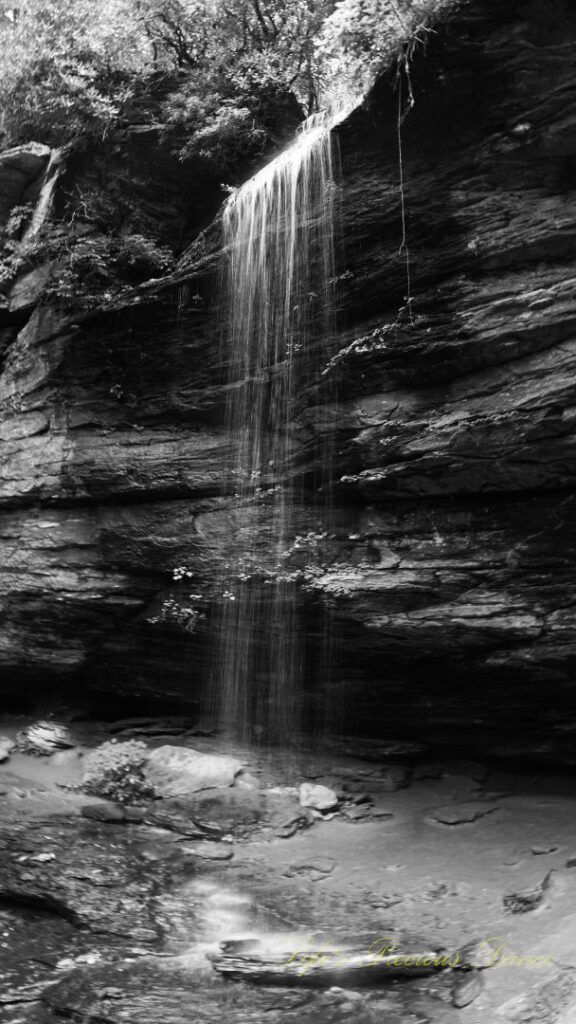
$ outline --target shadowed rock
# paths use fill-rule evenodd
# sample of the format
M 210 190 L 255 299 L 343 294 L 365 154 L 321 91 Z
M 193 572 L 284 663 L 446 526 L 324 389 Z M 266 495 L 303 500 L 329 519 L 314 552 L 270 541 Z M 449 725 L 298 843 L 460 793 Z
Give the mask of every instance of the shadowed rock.
M 386 75 L 336 132 L 342 153 L 341 238 L 336 331 L 328 352 L 310 338 L 311 373 L 293 422 L 290 476 L 303 485 L 292 515 L 297 537 L 286 561 L 298 591 L 305 666 L 302 701 L 308 707 L 319 687 L 319 639 L 330 621 L 337 665 L 320 695 L 350 731 L 460 745 L 475 751 L 574 765 L 575 654 L 576 478 L 574 221 L 570 204 L 576 143 L 573 114 L 575 23 L 566 13 L 552 29 L 545 5 L 473 0 L 412 57 L 414 107 L 402 125 L 405 191 L 412 270 L 411 318 L 406 307 L 406 264 L 398 254 L 401 232 L 397 147 L 397 94 Z M 226 374 L 219 345 L 218 220 L 180 265 L 179 278 L 145 286 L 114 308 L 70 320 L 48 307 L 6 318 L 0 337 L 2 623 L 0 657 L 3 685 L 14 696 L 50 685 L 70 685 L 76 692 L 185 701 L 192 712 L 203 701 L 232 542 L 243 529 L 256 535 L 254 577 L 263 579 L 261 599 L 253 601 L 263 623 L 274 558 L 272 509 L 264 494 L 256 512 L 239 502 L 230 483 L 236 440 L 225 430 Z M 163 177 L 170 197 L 169 231 L 185 221 L 173 200 L 182 192 L 183 173 L 158 145 L 158 130 L 131 131 L 129 167 L 140 153 L 148 182 L 135 189 L 148 209 Z M 327 447 L 334 451 L 330 530 L 324 530 L 316 486 Z M 91 181 L 104 157 L 91 152 L 72 161 L 67 187 Z M 35 150 L 17 190 L 34 185 L 49 154 Z M 215 182 L 203 194 L 194 179 L 193 224 L 205 199 L 215 208 Z M 193 576 L 173 579 L 175 568 L 184 566 Z M 269 474 L 262 491 L 283 483 Z

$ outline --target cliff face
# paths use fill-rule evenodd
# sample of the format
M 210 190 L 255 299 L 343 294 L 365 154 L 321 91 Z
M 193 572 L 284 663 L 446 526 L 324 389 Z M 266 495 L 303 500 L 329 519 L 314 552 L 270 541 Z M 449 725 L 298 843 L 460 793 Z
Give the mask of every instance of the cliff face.
M 309 647 L 308 688 L 315 687 L 317 635 L 329 619 L 336 647 L 328 698 L 345 713 L 346 729 L 377 734 L 404 733 L 495 752 L 522 750 L 570 762 L 576 721 L 576 489 L 576 340 L 575 196 L 576 192 L 576 17 L 567 6 L 507 1 L 497 6 L 480 0 L 430 40 L 410 65 L 415 104 L 401 125 L 412 303 L 406 304 L 407 280 L 400 222 L 397 95 L 393 78 L 381 80 L 365 104 L 337 129 L 342 165 L 338 330 L 325 355 L 323 385 L 311 378 L 293 427 L 298 533 L 290 558 Z M 218 340 L 218 222 L 184 259 L 179 277 L 140 289 L 129 303 L 72 321 L 39 304 L 23 325 L 22 314 L 4 314 L 5 353 L 1 381 L 0 555 L 3 621 L 0 637 L 3 688 L 8 692 L 41 691 L 62 683 L 86 692 L 201 702 L 211 650 L 215 606 L 222 598 L 231 536 L 248 528 L 252 514 L 235 499 L 225 478 L 235 443 L 224 428 L 225 376 Z M 328 442 L 334 453 L 330 536 L 325 537 L 313 475 Z M 270 558 L 271 524 L 264 503 L 257 520 L 263 573 Z

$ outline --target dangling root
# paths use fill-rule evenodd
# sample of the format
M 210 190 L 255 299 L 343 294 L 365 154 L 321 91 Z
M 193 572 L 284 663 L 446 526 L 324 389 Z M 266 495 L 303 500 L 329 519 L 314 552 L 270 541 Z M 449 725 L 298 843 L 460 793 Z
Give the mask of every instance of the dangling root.
M 405 51 L 399 60 L 397 73 L 398 87 L 398 102 L 397 133 L 399 168 L 402 238 L 401 244 L 398 253 L 405 258 L 407 289 L 406 301 L 411 325 L 414 324 L 412 305 L 413 300 L 411 282 L 411 265 L 409 248 L 407 242 L 406 209 L 402 137 L 402 124 L 415 103 L 413 92 L 408 56 Z M 404 72 L 408 88 L 408 96 L 406 104 L 403 110 L 402 79 L 402 69 Z

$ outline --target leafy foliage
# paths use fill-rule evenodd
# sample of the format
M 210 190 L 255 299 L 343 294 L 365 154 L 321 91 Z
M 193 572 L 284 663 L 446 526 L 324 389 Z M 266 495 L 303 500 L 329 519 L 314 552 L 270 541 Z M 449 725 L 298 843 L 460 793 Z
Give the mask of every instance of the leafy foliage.
M 170 250 L 137 233 L 114 236 L 92 230 L 81 224 L 74 228 L 66 223 L 47 224 L 41 234 L 30 241 L 20 241 L 14 235 L 19 233 L 29 211 L 27 207 L 18 207 L 13 209 L 8 225 L 0 235 L 2 254 L 0 261 L 0 288 L 6 288 L 18 275 L 46 265 L 51 266 L 44 293 L 45 299 L 76 310 L 88 310 L 117 297 L 132 286 L 161 276 L 173 268 L 174 258 Z
M 145 744 L 138 741 L 117 742 L 113 740 L 104 743 L 86 756 L 84 760 L 83 789 L 89 794 L 114 800 L 123 803 L 140 802 L 154 797 L 154 791 L 145 778 L 144 768 L 149 752 Z
M 181 159 L 195 157 L 204 161 L 210 169 L 223 171 L 243 158 L 256 157 L 261 153 L 268 140 L 268 132 L 259 124 L 250 107 L 240 106 L 232 99 L 223 100 L 216 93 L 200 101 L 194 89 L 193 82 L 188 82 L 185 87 L 171 95 L 163 106 L 165 121 L 164 138 Z
M 130 77 L 141 62 L 137 41 L 127 30 L 130 20 L 131 0 L 113 0 L 96 5 L 85 0 L 23 0 L 18 8 L 1 2 L 0 17 L 0 85 L 1 127 L 8 145 L 34 139 L 50 144 L 60 144 L 81 135 L 104 135 L 117 117 L 130 88 Z
M 142 282 L 161 276 L 173 267 L 174 261 L 172 252 L 139 234 L 124 235 L 119 237 L 95 234 L 76 238 L 71 244 L 68 236 L 66 248 L 56 259 L 55 272 L 47 290 L 47 296 L 73 308 L 90 309 L 116 297 L 125 289 Z
M 317 102 L 312 67 L 315 36 L 326 13 L 333 8 L 332 0 L 207 0 L 101 0 L 97 5 L 88 0 L 22 0 L 18 8 L 0 0 L 0 125 L 8 145 L 35 139 L 52 145 L 87 136 L 103 137 L 148 95 L 151 107 L 161 86 L 176 75 L 177 83 L 158 115 L 169 123 L 185 122 L 193 130 L 207 130 L 209 139 L 221 128 L 226 133 L 246 135 L 246 126 L 270 91 L 287 95 L 292 92 L 311 107 Z M 197 140 L 201 150 L 207 137 Z

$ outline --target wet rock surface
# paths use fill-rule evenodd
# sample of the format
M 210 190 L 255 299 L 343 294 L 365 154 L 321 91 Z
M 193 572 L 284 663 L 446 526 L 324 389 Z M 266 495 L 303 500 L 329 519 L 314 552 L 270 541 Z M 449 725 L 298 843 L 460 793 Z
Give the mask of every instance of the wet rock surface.
M 0 768 L 0 809 L 4 824 L 0 837 L 0 1006 L 7 1024 L 53 1024 L 60 1019 L 119 1021 L 254 1021 L 363 1022 L 485 1024 L 486 1020 L 524 1021 L 528 1006 L 542 1008 L 543 1020 L 564 1024 L 574 1007 L 574 871 L 563 866 L 576 841 L 567 780 L 506 776 L 477 764 L 468 768 L 484 778 L 477 802 L 500 810 L 469 820 L 464 827 L 428 828 L 424 820 L 431 807 L 466 807 L 464 763 L 438 762 L 442 770 L 393 792 L 375 793 L 382 766 L 323 754 L 289 763 L 261 750 L 223 750 L 217 739 L 190 737 L 190 749 L 238 760 L 259 786 L 226 786 L 141 806 L 109 804 L 80 792 L 83 757 L 63 763 L 20 752 Z M 310 771 L 338 794 L 354 783 L 364 786 L 363 803 L 355 805 L 343 794 L 338 807 L 324 814 L 300 807 L 298 789 Z M 511 913 L 506 900 L 545 891 L 534 913 Z M 553 834 L 557 851 L 547 854 L 553 882 L 542 877 L 542 859 L 531 852 Z M 278 839 L 278 829 L 292 814 L 299 825 L 292 835 Z M 213 831 L 209 837 L 191 838 L 187 833 L 195 821 Z M 152 729 L 151 751 L 165 742 L 159 722 Z M 345 814 L 353 806 L 364 808 L 366 818 L 359 824 Z M 446 963 L 417 964 L 426 954 L 448 958 Z M 378 818 L 378 801 L 386 798 L 389 817 Z M 101 725 L 89 731 L 99 740 L 106 731 Z
M 160 877 L 131 846 L 122 835 L 112 842 L 109 835 L 103 836 L 97 825 L 55 818 L 48 825 L 37 823 L 5 826 L 1 835 L 2 865 L 0 872 L 0 905 L 21 905 L 50 914 L 92 931 L 132 937 L 143 942 L 157 941 L 160 931 L 152 911 L 160 889 Z

